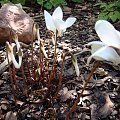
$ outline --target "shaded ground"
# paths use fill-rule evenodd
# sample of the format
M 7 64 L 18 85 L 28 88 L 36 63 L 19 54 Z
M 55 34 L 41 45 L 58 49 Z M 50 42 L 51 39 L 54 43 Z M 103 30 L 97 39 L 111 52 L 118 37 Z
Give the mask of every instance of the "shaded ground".
M 30 67 L 31 69 L 31 58 L 30 60 L 31 53 L 31 49 L 24 49 L 24 53 L 23 64 L 25 72 L 24 78 L 27 82 L 27 86 L 29 97 L 26 97 L 23 91 L 23 84 L 24 84 L 22 75 L 21 70 L 17 70 L 16 73 L 17 84 L 19 88 L 19 90 L 16 89 L 16 94 L 18 101 L 18 103 L 16 107 L 13 100 L 13 96 L 11 92 L 11 86 L 8 69 L 0 76 L 0 119 L 12 120 L 16 120 L 16 115 L 18 120 L 46 120 L 48 119 L 53 120 L 57 119 L 59 120 L 63 120 L 71 106 L 72 106 L 75 100 L 82 89 L 84 83 L 94 63 L 91 63 L 89 67 L 86 64 L 87 59 L 90 54 L 89 50 L 84 45 L 90 41 L 97 40 L 98 38 L 94 30 L 94 26 L 97 14 L 99 10 L 91 4 L 84 4 L 82 5 L 77 5 L 73 8 L 64 8 L 64 17 L 65 19 L 70 16 L 73 16 L 77 18 L 77 20 L 75 24 L 67 30 L 63 37 L 59 38 L 58 47 L 60 52 L 66 51 L 70 51 L 74 53 L 79 53 L 78 57 L 78 61 L 80 72 L 80 78 L 76 77 L 75 71 L 73 66 L 71 60 L 67 59 L 65 65 L 63 73 L 63 77 L 61 89 L 57 98 L 53 98 L 55 95 L 58 85 L 58 78 L 57 78 L 51 82 L 51 86 L 49 90 L 47 88 L 47 80 L 45 79 L 39 82 L 35 81 L 34 77 L 32 77 Z M 94 73 L 93 77 L 85 90 L 81 99 L 76 109 L 70 117 L 71 120 L 114 120 L 120 120 L 120 76 L 118 68 L 112 66 L 107 64 L 101 64 L 98 70 Z M 45 37 L 45 33 L 46 29 L 44 21 L 43 13 L 35 9 L 27 9 L 26 10 L 31 17 L 33 17 L 40 27 L 40 34 L 42 39 L 46 38 Z M 33 59 L 36 65 L 38 61 L 39 49 L 38 42 L 36 40 L 34 43 L 34 57 Z M 5 50 L 4 46 L 0 51 L 1 63 L 5 57 Z M 61 63 L 57 63 L 57 70 L 59 73 Z

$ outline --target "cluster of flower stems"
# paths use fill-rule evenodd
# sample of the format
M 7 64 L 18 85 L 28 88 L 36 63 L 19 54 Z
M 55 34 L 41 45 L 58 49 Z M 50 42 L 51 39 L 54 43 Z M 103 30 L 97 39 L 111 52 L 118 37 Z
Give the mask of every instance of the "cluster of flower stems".
M 46 82 L 46 86 L 49 90 L 51 86 L 51 82 L 55 79 L 56 75 L 57 74 L 59 82 L 55 95 L 51 97 L 54 99 L 58 97 L 59 93 L 62 83 L 62 79 L 63 69 L 65 61 L 65 57 L 67 56 L 71 56 L 71 59 L 73 64 L 75 68 L 76 74 L 79 78 L 79 68 L 77 62 L 77 58 L 70 52 L 62 53 L 61 58 L 62 63 L 61 64 L 61 69 L 58 73 L 56 72 L 57 68 L 57 57 L 58 59 L 57 47 L 58 37 L 62 35 L 62 33 L 66 31 L 66 28 L 70 27 L 76 20 L 75 18 L 71 17 L 70 17 L 65 21 L 61 20 L 63 19 L 63 15 L 62 11 L 60 7 L 59 7 L 54 11 L 52 16 L 46 11 L 44 11 L 45 19 L 46 24 L 47 28 L 51 34 L 50 39 L 52 39 L 53 40 L 54 52 L 52 59 L 49 57 L 51 53 L 50 54 L 51 49 L 50 46 L 50 42 L 49 40 L 47 46 L 48 48 L 46 53 L 44 42 L 40 37 L 39 30 L 39 26 L 36 24 L 34 24 L 33 29 L 33 35 L 35 34 L 34 31 L 34 27 L 36 28 L 37 40 L 39 44 L 39 60 L 38 65 L 35 65 L 34 59 L 34 51 L 33 40 L 31 44 L 32 45 L 31 50 L 31 56 L 32 70 L 30 71 L 28 70 L 30 74 L 29 73 L 30 78 L 35 79 L 33 80 L 40 79 L 37 81 L 41 82 L 39 81 L 46 79 L 47 83 Z M 104 20 L 98 20 L 95 25 L 95 29 L 102 42 L 98 41 L 93 41 L 86 45 L 91 46 L 91 51 L 92 55 L 88 58 L 88 65 L 92 58 L 93 58 L 97 60 L 91 70 L 91 72 L 85 82 L 81 91 L 81 92 L 76 99 L 73 105 L 68 112 L 66 116 L 65 120 L 69 120 L 69 118 L 71 114 L 76 108 L 78 102 L 79 102 L 80 98 L 82 95 L 94 72 L 99 65 L 101 63 L 98 61 L 106 61 L 111 62 L 115 65 L 118 65 L 120 62 L 120 57 L 117 52 L 120 48 L 120 44 L 119 39 L 120 41 L 120 35 L 119 31 L 115 30 L 115 28 L 108 22 Z M 9 42 L 6 42 L 6 50 L 9 68 L 10 77 L 15 104 L 17 104 L 17 100 L 15 94 L 15 90 L 18 90 L 18 88 L 16 80 L 16 69 L 21 69 L 22 73 L 24 89 L 24 94 L 28 97 L 30 96 L 29 95 L 27 91 L 27 87 L 26 83 L 24 67 L 22 61 L 23 53 L 20 44 L 18 40 L 18 36 L 16 34 L 12 35 L 11 33 L 11 37 Z M 18 63 L 14 56 L 17 55 L 19 60 Z M 37 79 L 36 74 L 36 70 L 37 72 L 39 77 Z M 49 62 L 52 60 L 52 64 L 51 67 Z M 12 62 L 13 64 L 11 69 L 10 63 Z M 11 43 L 13 39 L 14 43 Z M 108 34 L 111 33 L 110 35 Z

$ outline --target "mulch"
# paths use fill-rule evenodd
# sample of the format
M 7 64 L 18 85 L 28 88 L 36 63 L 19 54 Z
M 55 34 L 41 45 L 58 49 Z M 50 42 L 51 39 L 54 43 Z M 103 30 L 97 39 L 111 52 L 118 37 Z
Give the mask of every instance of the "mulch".
M 47 88 L 48 81 L 46 77 L 40 79 L 37 69 L 39 62 L 39 44 L 37 40 L 33 42 L 33 49 L 29 48 L 23 48 L 23 54 L 24 52 L 23 60 L 23 64 L 24 74 L 22 74 L 22 70 L 15 70 L 11 64 L 11 70 L 15 75 L 16 82 L 14 80 L 14 85 L 15 93 L 17 100 L 17 104 L 15 105 L 14 97 L 13 96 L 10 78 L 9 69 L 6 69 L 0 76 L 0 120 L 64 120 L 66 115 L 72 106 L 78 95 L 81 91 L 87 77 L 91 71 L 92 68 L 95 61 L 92 61 L 88 67 L 87 63 L 87 59 L 90 55 L 90 50 L 84 46 L 90 41 L 99 40 L 97 34 L 95 33 L 94 26 L 97 19 L 97 15 L 99 14 L 99 8 L 94 6 L 95 3 L 85 3 L 83 4 L 77 4 L 71 7 L 64 7 L 64 19 L 70 16 L 73 16 L 77 18 L 77 20 L 73 26 L 67 29 L 67 30 L 62 37 L 58 38 L 58 50 L 60 54 L 58 56 L 60 57 L 63 52 L 69 51 L 77 55 L 78 63 L 80 71 L 80 76 L 77 78 L 74 67 L 69 57 L 65 60 L 62 77 L 62 84 L 59 93 L 57 97 L 55 96 L 59 83 L 59 75 L 61 68 L 61 62 L 58 62 L 56 66 L 56 75 L 55 79 L 51 81 L 50 88 Z M 120 81 L 119 66 L 113 66 L 106 63 L 101 63 L 97 70 L 95 71 L 80 100 L 74 112 L 70 116 L 70 120 L 120 120 Z M 45 44 L 47 51 L 47 43 L 49 39 L 49 35 L 46 35 L 46 28 L 44 20 L 43 12 L 38 8 L 34 8 L 24 7 L 25 11 L 39 24 L 40 28 L 40 35 L 42 39 L 47 41 Z M 4 61 L 6 57 L 5 47 L 0 45 L 0 64 Z M 50 57 L 52 58 L 53 52 L 53 46 L 51 45 Z M 25 85 L 27 85 L 28 96 L 25 91 Z M 44 76 L 51 71 L 51 65 L 48 73 L 44 73 Z M 17 88 L 15 85 L 15 82 L 17 84 Z M 33 54 L 33 58 L 31 59 L 32 54 Z M 24 85 L 24 79 L 26 82 Z

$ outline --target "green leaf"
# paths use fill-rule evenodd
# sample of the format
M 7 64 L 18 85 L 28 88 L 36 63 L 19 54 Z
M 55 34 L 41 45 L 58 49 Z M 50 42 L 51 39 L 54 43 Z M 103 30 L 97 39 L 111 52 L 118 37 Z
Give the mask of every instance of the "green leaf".
M 67 5 L 66 1 L 64 0 L 50 0 L 51 4 L 55 7 L 56 7 L 60 5 Z
M 40 5 L 42 5 L 46 2 L 48 1 L 46 0 L 37 0 L 37 3 Z
M 112 3 L 110 3 L 106 5 L 106 8 L 109 12 L 111 8 L 112 10 L 115 5 Z
M 114 22 L 115 22 L 117 18 L 116 17 L 115 15 L 114 17 L 114 12 L 110 12 L 108 15 L 110 19 Z
M 118 0 L 117 2 L 116 0 L 115 6 L 118 8 L 120 8 L 120 0 Z
M 74 2 L 78 3 L 82 3 L 84 1 L 82 0 L 71 0 Z
M 10 2 L 10 0 L 4 0 L 0 1 L 0 2 L 2 5 L 6 3 Z
M 25 5 L 25 0 L 12 0 L 12 3 L 16 4 L 17 3 L 22 3 L 20 4 Z
M 116 14 L 118 19 L 120 19 L 120 11 L 115 11 L 115 15 Z
M 102 12 L 98 15 L 98 19 L 101 19 L 108 20 L 109 16 L 108 17 L 108 12 L 103 12 L 102 14 Z
M 39 5 L 43 5 L 43 0 L 37 0 L 37 2 Z
M 120 12 L 116 11 L 112 12 L 111 12 L 108 14 L 110 18 L 113 22 L 116 22 L 118 18 L 119 20 L 120 18 Z
M 107 4 L 105 3 L 101 3 L 100 6 L 101 9 L 107 8 L 106 7 Z
M 45 8 L 50 9 L 52 8 L 52 5 L 50 1 L 44 4 L 44 6 Z

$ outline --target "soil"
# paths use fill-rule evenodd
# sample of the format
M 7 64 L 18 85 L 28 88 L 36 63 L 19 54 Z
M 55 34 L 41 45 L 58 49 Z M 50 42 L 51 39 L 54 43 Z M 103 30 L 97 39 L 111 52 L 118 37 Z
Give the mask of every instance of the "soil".
M 73 6 L 65 7 L 63 8 L 64 14 L 64 19 L 68 18 L 69 16 L 73 16 L 77 18 L 77 20 L 73 26 L 67 29 L 67 30 L 62 37 L 58 38 L 58 47 L 57 49 L 59 52 L 58 56 L 59 60 L 62 54 L 69 51 L 77 56 L 78 64 L 80 72 L 80 76 L 77 78 L 74 67 L 71 61 L 70 57 L 67 57 L 64 63 L 64 66 L 62 74 L 62 84 L 60 84 L 60 77 L 62 61 L 57 62 L 56 67 L 56 71 L 55 78 L 51 81 L 49 89 L 47 76 L 48 77 L 52 68 L 53 46 L 54 45 L 50 45 L 51 49 L 49 58 L 51 58 L 48 71 L 44 71 L 40 76 L 38 70 L 40 52 L 39 49 L 39 43 L 37 40 L 33 42 L 33 47 L 23 48 L 23 67 L 20 69 L 15 69 L 11 64 L 10 69 L 6 68 L 6 70 L 0 74 L 0 120 L 64 120 L 68 112 L 74 103 L 82 89 L 84 84 L 92 69 L 95 62 L 96 61 L 92 61 L 88 67 L 87 60 L 90 55 L 90 50 L 84 45 L 92 41 L 99 39 L 94 29 L 94 26 L 98 16 L 100 9 L 94 5 L 96 4 L 88 2 L 83 4 L 76 4 Z M 98 68 L 94 73 L 91 79 L 77 105 L 75 110 L 70 114 L 70 120 L 120 120 L 120 81 L 119 66 L 113 66 L 106 63 L 101 63 Z M 49 30 L 47 34 L 46 33 L 47 29 L 46 28 L 43 13 L 40 8 L 30 7 L 24 7 L 24 10 L 39 24 L 40 28 L 40 35 L 42 40 L 45 40 L 45 50 L 48 50 L 47 46 L 49 39 Z M 4 61 L 6 57 L 6 50 L 5 46 L 0 46 L 0 64 Z M 13 93 L 11 82 L 11 77 L 14 81 L 13 86 L 15 91 L 16 103 L 14 98 Z M 56 94 L 58 89 L 58 94 Z M 60 89 L 57 88 L 60 87 Z

